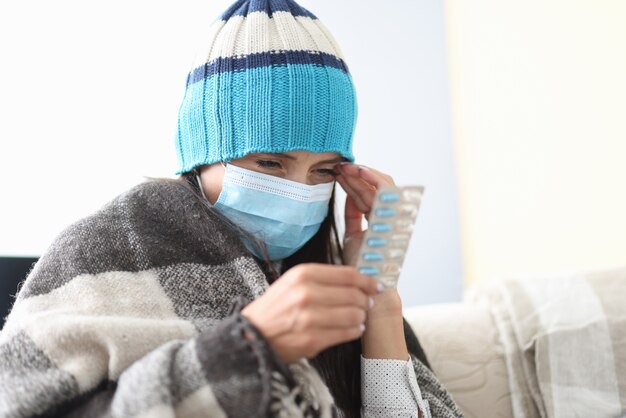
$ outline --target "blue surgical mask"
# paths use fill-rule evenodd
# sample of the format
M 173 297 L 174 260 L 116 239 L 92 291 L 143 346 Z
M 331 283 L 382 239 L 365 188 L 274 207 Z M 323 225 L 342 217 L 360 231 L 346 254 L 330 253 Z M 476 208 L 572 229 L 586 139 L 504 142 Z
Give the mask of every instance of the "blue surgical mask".
M 214 207 L 234 223 L 263 241 L 266 245 L 271 261 L 280 260 L 292 255 L 306 244 L 318 231 L 320 226 L 328 214 L 329 202 L 333 191 L 334 181 L 316 185 L 308 185 L 236 166 L 231 164 L 223 164 L 225 168 L 222 189 Z M 264 258 L 258 246 L 244 239 L 245 247 L 260 259 Z

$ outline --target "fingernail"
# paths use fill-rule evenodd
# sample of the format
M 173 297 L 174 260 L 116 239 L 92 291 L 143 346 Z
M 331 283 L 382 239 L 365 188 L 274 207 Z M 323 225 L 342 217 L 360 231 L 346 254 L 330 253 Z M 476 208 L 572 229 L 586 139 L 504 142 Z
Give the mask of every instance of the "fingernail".
M 376 285 L 377 291 L 378 293 L 382 293 L 385 289 L 382 283 L 377 283 L 377 287 Z
M 360 328 L 361 332 L 364 332 L 366 328 L 365 324 L 360 324 Z
M 369 307 L 370 309 L 374 306 L 375 302 L 373 298 L 371 296 L 369 299 Z
M 349 165 L 354 163 L 343 161 L 345 162 L 340 162 L 339 165 L 344 166 Z

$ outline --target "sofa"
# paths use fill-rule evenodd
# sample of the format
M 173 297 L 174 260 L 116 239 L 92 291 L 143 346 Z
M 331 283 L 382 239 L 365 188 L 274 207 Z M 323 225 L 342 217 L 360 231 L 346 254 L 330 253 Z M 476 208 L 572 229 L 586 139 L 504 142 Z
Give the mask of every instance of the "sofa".
M 558 275 L 499 280 L 492 283 L 466 289 L 463 303 L 437 304 L 406 308 L 404 314 L 420 340 L 434 371 L 468 417 L 494 418 L 514 416 L 532 418 L 546 417 L 567 418 L 571 417 L 624 418 L 626 413 L 626 265 L 613 268 Z
M 488 306 L 467 302 L 459 303 L 434 304 L 405 308 L 404 315 L 418 337 L 435 373 L 464 412 L 466 418 L 512 418 L 513 414 L 503 347 L 499 339 L 497 330 Z

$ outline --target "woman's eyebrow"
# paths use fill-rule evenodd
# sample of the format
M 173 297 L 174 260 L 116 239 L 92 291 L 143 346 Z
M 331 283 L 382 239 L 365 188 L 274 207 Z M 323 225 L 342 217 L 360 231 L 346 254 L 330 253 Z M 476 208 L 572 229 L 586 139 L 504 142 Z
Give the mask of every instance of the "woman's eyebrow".
M 261 153 L 261 155 L 270 156 L 277 156 L 293 160 L 297 160 L 297 158 L 293 156 L 288 155 L 283 153 Z
M 262 155 L 273 156 L 277 156 L 293 160 L 297 160 L 297 157 L 292 156 L 284 153 L 259 153 Z M 315 163 L 316 164 L 332 163 L 336 163 L 344 161 L 344 157 L 338 157 L 333 159 L 320 161 Z
M 344 161 L 344 158 L 340 157 L 337 158 L 329 160 L 320 161 L 315 164 L 333 163 L 336 163 Z

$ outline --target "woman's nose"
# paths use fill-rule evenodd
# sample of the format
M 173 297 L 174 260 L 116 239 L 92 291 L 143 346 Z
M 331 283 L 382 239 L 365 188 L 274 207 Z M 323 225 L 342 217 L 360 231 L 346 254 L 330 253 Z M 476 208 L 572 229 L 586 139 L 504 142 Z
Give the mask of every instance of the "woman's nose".
M 312 179 L 311 180 L 309 176 L 307 171 L 297 171 L 295 172 L 289 173 L 288 179 L 300 183 L 309 185 L 313 185 L 315 184 Z

